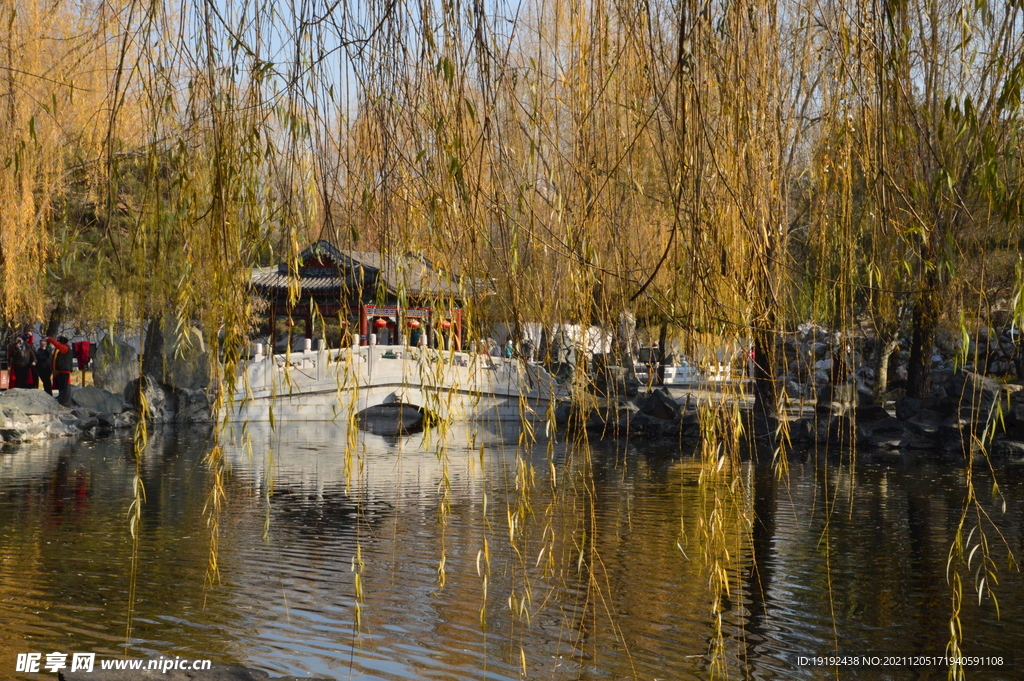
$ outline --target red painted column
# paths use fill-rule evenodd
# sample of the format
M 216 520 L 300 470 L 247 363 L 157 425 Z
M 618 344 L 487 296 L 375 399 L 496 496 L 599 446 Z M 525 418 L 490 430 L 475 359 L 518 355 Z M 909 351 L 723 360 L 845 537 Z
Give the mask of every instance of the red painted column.
M 360 312 L 360 345 L 368 345 L 368 322 L 366 310 L 366 306 L 361 304 L 359 308 Z

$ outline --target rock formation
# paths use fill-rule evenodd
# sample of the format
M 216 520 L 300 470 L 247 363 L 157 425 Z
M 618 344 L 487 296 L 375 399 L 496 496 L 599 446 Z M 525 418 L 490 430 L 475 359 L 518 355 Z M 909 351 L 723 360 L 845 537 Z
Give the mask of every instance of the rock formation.
M 92 362 L 94 384 L 98 388 L 117 394 L 122 394 L 127 384 L 139 377 L 139 361 L 138 354 L 133 346 L 107 334 L 100 342 Z

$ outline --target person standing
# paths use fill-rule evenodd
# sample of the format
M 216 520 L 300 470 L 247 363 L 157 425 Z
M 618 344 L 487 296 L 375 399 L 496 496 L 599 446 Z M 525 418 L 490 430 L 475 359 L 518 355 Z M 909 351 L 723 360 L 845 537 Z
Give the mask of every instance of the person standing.
M 48 394 L 52 396 L 52 368 L 53 350 L 48 339 L 44 337 L 40 342 L 40 347 L 36 352 L 36 371 L 39 378 L 42 382 L 43 389 Z
M 522 356 L 526 362 L 532 362 L 534 358 L 535 346 L 532 340 L 526 339 L 523 344 L 522 351 Z
M 58 401 L 64 404 L 68 404 L 70 396 L 70 379 L 73 368 L 71 349 L 68 344 L 68 338 L 62 335 L 55 339 L 47 336 L 47 339 L 54 349 L 52 361 L 53 373 L 53 387 L 59 391 Z
M 16 338 L 12 353 L 11 364 L 14 375 L 14 387 L 28 389 L 34 387 L 31 380 L 32 372 L 36 364 L 36 357 L 33 349 L 30 345 L 26 343 L 24 335 L 20 335 Z

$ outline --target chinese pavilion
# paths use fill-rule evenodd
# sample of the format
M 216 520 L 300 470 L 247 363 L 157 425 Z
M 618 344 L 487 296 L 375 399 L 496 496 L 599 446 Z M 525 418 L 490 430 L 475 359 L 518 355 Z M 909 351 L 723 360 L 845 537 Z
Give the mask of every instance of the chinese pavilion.
M 255 291 L 269 302 L 270 344 L 274 348 L 280 337 L 291 337 L 302 323 L 305 339 L 321 334 L 325 339 L 333 327 L 341 337 L 358 331 L 361 345 L 367 344 L 371 333 L 376 333 L 382 344 L 421 343 L 461 348 L 463 328 L 462 307 L 467 294 L 465 278 L 443 271 L 425 257 L 416 254 L 390 255 L 373 252 L 341 250 L 321 239 L 299 254 L 297 267 L 285 263 L 253 270 L 251 282 Z M 293 300 L 289 290 L 295 290 L 299 293 Z

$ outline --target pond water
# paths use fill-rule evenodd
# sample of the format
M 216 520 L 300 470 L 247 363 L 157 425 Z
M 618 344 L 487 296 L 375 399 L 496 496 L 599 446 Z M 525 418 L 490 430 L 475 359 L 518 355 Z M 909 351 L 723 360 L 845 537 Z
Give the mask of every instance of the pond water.
M 720 470 L 674 448 L 603 444 L 588 448 L 543 440 L 522 450 L 518 433 L 463 426 L 446 433 L 386 438 L 332 424 L 302 424 L 235 432 L 225 444 L 219 477 L 205 460 L 212 443 L 208 430 L 180 429 L 155 432 L 140 465 L 146 495 L 140 525 L 129 657 L 178 656 L 249 665 L 272 673 L 347 679 L 704 679 L 712 675 L 711 654 L 721 631 L 721 660 L 729 678 L 837 678 L 836 671 L 800 664 L 799 655 L 941 655 L 948 642 L 952 601 L 946 575 L 951 543 L 961 518 L 966 485 L 962 466 L 915 461 L 794 461 L 783 480 L 748 462 Z M 14 674 L 17 653 L 96 652 L 101 657 L 125 656 L 133 548 L 127 522 L 136 467 L 129 438 L 6 446 L 0 456 L 0 678 L 56 678 Z M 1006 657 L 1004 666 L 968 669 L 968 679 L 1024 679 L 1024 661 L 1011 662 L 1024 632 L 1024 579 L 1007 565 L 1008 551 L 1024 555 L 1024 467 L 1006 467 L 995 472 L 1006 504 L 991 495 L 992 473 L 975 473 L 992 561 L 997 565 L 999 614 L 991 596 L 974 591 L 981 550 L 961 572 L 965 587 L 960 617 L 965 655 Z M 946 678 L 947 668 L 862 667 L 839 669 L 838 678 Z M 714 616 L 709 565 L 717 555 L 729 590 L 721 596 L 721 627 Z M 220 578 L 211 572 L 211 514 L 219 528 L 215 556 Z M 208 504 L 218 478 L 225 494 L 218 513 Z M 975 510 L 965 519 L 965 538 L 979 518 Z

